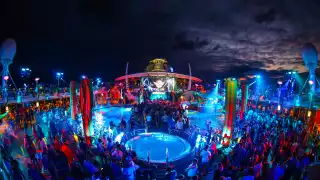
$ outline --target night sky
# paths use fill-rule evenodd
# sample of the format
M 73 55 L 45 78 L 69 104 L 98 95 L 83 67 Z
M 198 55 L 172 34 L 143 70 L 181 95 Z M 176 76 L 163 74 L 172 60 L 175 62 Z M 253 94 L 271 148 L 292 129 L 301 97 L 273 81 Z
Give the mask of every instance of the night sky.
M 1 19 L 0 38 L 1 42 L 8 37 L 14 38 L 17 43 L 17 53 L 11 66 L 12 74 L 18 74 L 20 67 L 26 66 L 32 68 L 34 76 L 40 76 L 42 80 L 53 81 L 55 72 L 60 70 L 66 74 L 65 80 L 78 79 L 83 74 L 93 78 L 100 76 L 106 81 L 113 81 L 116 77 L 124 75 L 126 62 L 130 62 L 129 73 L 143 72 L 150 59 L 159 57 L 167 59 L 176 72 L 188 73 L 188 62 L 192 63 L 193 75 L 212 82 L 217 77 L 241 75 L 245 73 L 267 71 L 274 75 L 282 74 L 284 70 L 296 69 L 300 71 L 305 71 L 300 54 L 302 46 L 306 42 L 314 43 L 319 49 L 320 45 L 320 1 L 314 0 L 157 0 L 68 0 L 42 1 L 30 0 L 26 1 L 6 0 L 0 4 L 0 15 Z

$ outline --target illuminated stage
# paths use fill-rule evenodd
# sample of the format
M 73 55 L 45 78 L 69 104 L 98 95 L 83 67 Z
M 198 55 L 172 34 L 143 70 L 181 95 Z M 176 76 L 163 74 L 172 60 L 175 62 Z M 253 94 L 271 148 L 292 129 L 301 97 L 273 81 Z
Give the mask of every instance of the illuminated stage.
M 199 85 L 194 83 L 200 83 L 203 81 L 196 77 L 191 76 L 191 69 L 189 66 L 190 75 L 186 75 L 173 72 L 173 68 L 168 66 L 168 62 L 164 59 L 155 59 L 150 61 L 147 67 L 145 72 L 140 73 L 130 74 L 116 78 L 115 81 L 121 84 L 125 84 L 136 92 L 139 92 L 140 96 L 140 103 L 143 98 L 151 100 L 161 99 L 162 100 L 172 100 L 177 92 L 183 92 L 183 90 L 191 90 L 192 83 L 198 87 Z

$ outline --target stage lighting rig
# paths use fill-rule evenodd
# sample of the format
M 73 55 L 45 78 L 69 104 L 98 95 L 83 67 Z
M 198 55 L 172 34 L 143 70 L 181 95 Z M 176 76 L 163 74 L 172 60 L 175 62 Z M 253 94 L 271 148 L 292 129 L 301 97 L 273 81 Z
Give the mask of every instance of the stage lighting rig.
M 28 68 L 21 68 L 20 75 L 21 73 L 21 78 L 25 79 L 25 80 L 29 78 L 30 78 L 32 70 Z

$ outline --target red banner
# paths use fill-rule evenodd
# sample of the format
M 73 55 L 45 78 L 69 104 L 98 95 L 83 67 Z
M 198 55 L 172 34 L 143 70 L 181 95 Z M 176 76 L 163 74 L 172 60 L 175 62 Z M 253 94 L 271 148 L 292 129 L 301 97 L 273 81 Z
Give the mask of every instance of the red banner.
M 80 107 L 82 115 L 83 124 L 84 134 L 88 145 L 91 145 L 91 137 L 93 134 L 92 114 L 93 100 L 92 81 L 86 78 L 87 79 L 83 79 L 80 85 Z

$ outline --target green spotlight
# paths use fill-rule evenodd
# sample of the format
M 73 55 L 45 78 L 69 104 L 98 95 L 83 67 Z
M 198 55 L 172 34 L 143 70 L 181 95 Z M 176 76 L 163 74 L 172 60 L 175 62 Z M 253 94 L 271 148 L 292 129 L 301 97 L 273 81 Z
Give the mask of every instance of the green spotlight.
M 296 75 L 295 73 L 293 77 L 296 79 L 296 83 L 297 82 L 299 87 L 301 88 L 303 86 L 304 82 L 303 78 L 298 74 L 300 73 L 296 73 Z

